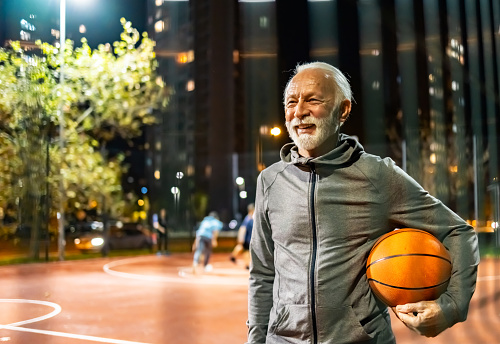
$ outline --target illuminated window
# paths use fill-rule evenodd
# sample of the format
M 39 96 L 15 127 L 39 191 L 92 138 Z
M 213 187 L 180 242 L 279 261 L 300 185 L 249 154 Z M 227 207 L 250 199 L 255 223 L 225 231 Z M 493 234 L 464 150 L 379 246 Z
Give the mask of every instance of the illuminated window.
M 187 63 L 188 57 L 187 59 L 187 54 L 185 53 L 182 53 L 178 54 L 177 58 L 177 62 L 181 64 Z
M 434 153 L 433 152 L 430 156 L 430 161 L 432 164 L 436 164 L 437 160 L 436 154 Z
M 181 64 L 189 63 L 193 61 L 194 59 L 194 52 L 195 51 L 191 50 L 187 52 L 182 52 L 177 55 L 177 62 Z
M 30 37 L 30 34 L 22 30 L 20 32 L 20 39 L 22 40 L 26 40 L 26 41 L 30 39 L 31 35 Z
M 57 38 L 55 39 L 59 39 L 60 31 L 55 29 L 51 29 L 51 35 L 55 37 Z
M 165 25 L 164 21 L 160 20 L 155 23 L 155 31 L 158 32 L 162 32 L 164 30 L 165 26 Z
M 268 18 L 266 16 L 262 16 L 258 19 L 260 20 L 260 27 L 263 28 L 267 28 L 268 26 Z

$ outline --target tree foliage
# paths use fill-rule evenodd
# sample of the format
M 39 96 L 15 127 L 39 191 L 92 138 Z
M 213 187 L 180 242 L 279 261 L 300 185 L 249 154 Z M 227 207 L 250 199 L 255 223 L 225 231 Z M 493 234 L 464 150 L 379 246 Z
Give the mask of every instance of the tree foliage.
M 0 48 L 0 159 L 0 206 L 28 199 L 36 200 L 34 206 L 40 207 L 49 190 L 52 209 L 56 209 L 61 198 L 59 184 L 62 177 L 65 193 L 63 199 L 67 201 L 66 206 L 84 207 L 91 200 L 106 204 L 111 215 L 118 216 L 123 199 L 121 192 L 120 177 L 124 171 L 121 154 L 110 160 L 104 152 L 106 143 L 118 135 L 124 138 L 132 138 L 140 134 L 143 126 L 153 124 L 155 119 L 152 109 L 166 105 L 168 99 L 163 82 L 156 74 L 157 63 L 154 51 L 155 44 L 144 32 L 142 36 L 122 17 L 123 32 L 119 40 L 111 45 L 101 45 L 93 51 L 83 38 L 81 47 L 75 47 L 72 41 L 66 40 L 63 61 L 58 47 L 48 43 L 36 42 L 39 50 L 34 53 L 25 51 L 19 42 L 11 42 L 11 48 Z M 64 128 L 60 137 L 59 127 Z

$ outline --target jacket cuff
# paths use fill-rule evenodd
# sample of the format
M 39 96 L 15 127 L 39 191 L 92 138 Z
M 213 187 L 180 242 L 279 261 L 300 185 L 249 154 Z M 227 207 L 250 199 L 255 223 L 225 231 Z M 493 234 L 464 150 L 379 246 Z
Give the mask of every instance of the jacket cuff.
M 445 317 L 448 327 L 449 328 L 458 322 L 466 320 L 461 318 L 460 313 L 454 301 L 448 294 L 444 293 L 439 297 L 436 301 L 440 307 Z

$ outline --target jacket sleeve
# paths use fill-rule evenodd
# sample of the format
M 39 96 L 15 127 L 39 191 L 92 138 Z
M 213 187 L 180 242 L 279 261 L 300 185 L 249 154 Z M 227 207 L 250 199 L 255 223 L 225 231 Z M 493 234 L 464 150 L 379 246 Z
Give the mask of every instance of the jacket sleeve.
M 384 159 L 383 167 L 389 174 L 382 173 L 387 183 L 385 193 L 387 197 L 390 224 L 391 228 L 414 228 L 424 230 L 436 236 L 449 251 L 452 261 L 452 275 L 446 292 L 436 299 L 448 321 L 449 327 L 466 320 L 470 301 L 475 290 L 477 274 L 477 267 L 479 263 L 479 255 L 477 235 L 473 228 L 441 202 L 426 191 L 414 180 L 402 170 L 390 159 Z
M 265 195 L 263 182 L 261 173 L 257 181 L 256 199 L 255 203 L 254 222 L 250 246 L 251 261 L 249 285 L 248 326 L 248 340 L 247 344 L 264 344 L 266 340 L 270 311 L 273 304 L 273 286 L 275 274 L 274 265 L 274 246 L 271 229 L 267 213 L 267 200 Z

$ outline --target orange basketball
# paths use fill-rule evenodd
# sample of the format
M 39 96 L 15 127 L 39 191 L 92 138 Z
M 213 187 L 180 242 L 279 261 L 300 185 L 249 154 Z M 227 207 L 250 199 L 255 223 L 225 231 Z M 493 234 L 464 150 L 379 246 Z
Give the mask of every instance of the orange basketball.
M 452 265 L 450 255 L 442 243 L 435 237 L 429 233 L 418 229 L 405 228 L 395 230 L 384 235 L 377 240 L 370 252 L 366 265 L 367 269 L 366 273 L 370 287 L 376 296 L 388 306 L 393 306 L 427 300 L 435 300 L 446 290 L 451 274 Z

